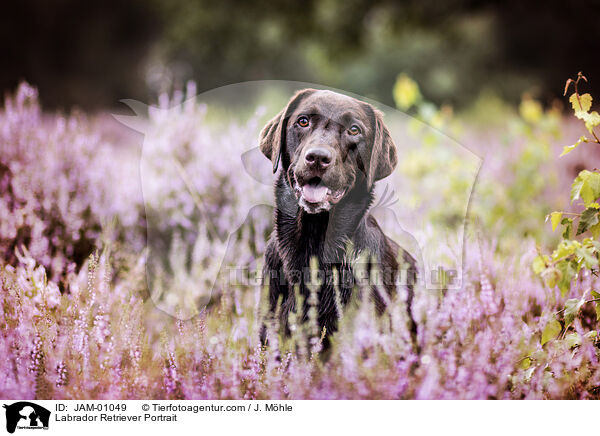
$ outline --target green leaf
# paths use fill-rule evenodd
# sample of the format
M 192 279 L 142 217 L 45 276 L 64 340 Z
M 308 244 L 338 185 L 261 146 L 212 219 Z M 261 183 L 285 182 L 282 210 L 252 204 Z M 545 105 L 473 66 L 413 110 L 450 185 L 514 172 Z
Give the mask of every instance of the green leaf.
M 560 223 L 561 222 L 563 213 L 561 212 L 552 212 L 550 215 L 551 222 L 552 226 L 552 231 L 556 231 L 555 230 Z
M 585 206 L 588 207 L 593 204 L 600 195 L 600 173 L 582 170 L 573 182 L 571 190 L 571 200 L 572 202 L 580 198 L 584 201 Z
M 582 340 L 578 333 L 571 333 L 567 335 L 566 334 L 565 341 L 566 343 L 569 348 L 573 348 L 573 347 L 581 345 Z
M 525 357 L 520 363 L 520 368 L 524 370 L 528 369 L 531 365 L 531 360 L 529 357 Z
M 561 222 L 561 224 L 565 226 L 562 236 L 565 239 L 570 239 L 572 231 L 572 227 L 573 219 L 571 218 L 563 218 Z
M 595 248 L 597 252 L 600 252 L 600 243 L 599 241 L 587 238 L 588 239 L 590 244 Z
M 574 180 L 572 184 L 570 198 L 571 196 L 571 202 L 573 202 L 578 199 L 580 198 L 581 190 L 583 186 L 584 181 L 581 176 L 581 172 Z
M 539 274 L 543 272 L 546 268 L 550 260 L 549 256 L 545 255 L 539 255 L 533 260 L 532 265 L 533 269 L 536 274 Z
M 593 249 L 590 247 L 581 247 L 576 249 L 576 254 L 580 263 L 584 263 L 586 268 L 591 269 L 598 265 L 598 260 Z
M 519 111 L 522 118 L 526 121 L 530 123 L 536 123 L 540 121 L 543 117 L 543 110 L 542 106 L 538 101 L 534 100 L 530 97 L 525 96 L 522 101 L 519 107 Z
M 556 319 L 552 319 L 544 328 L 542 335 L 541 344 L 542 346 L 546 343 L 556 338 L 560 333 L 562 329 L 561 325 Z
M 559 157 L 561 157 L 569 153 L 577 148 L 580 144 L 584 142 L 588 142 L 588 138 L 584 136 L 582 136 L 572 145 L 568 146 L 564 146 L 563 151 L 560 155 Z
M 571 103 L 576 116 L 581 113 L 585 113 L 589 111 L 591 107 L 592 101 L 592 96 L 587 93 L 577 96 L 577 93 L 573 93 L 570 97 L 569 100 Z
M 593 238 L 597 241 L 600 236 L 600 223 L 590 227 L 589 230 Z
M 593 133 L 593 129 L 599 125 L 600 125 L 600 115 L 595 111 L 594 111 L 590 113 L 584 113 L 582 119 L 584 120 L 586 129 L 591 133 Z
M 552 259 L 555 261 L 563 259 L 575 253 L 576 249 L 582 245 L 578 241 L 564 240 L 559 243 L 559 244 L 552 254 Z
M 562 273 L 556 268 L 554 267 L 550 267 L 543 271 L 542 271 L 541 275 L 545 282 L 547 286 L 551 288 L 555 287 L 562 277 Z
M 568 299 L 565 304 L 564 316 L 565 322 L 565 328 L 572 323 L 585 301 L 584 299 Z
M 571 280 L 573 279 L 577 271 L 576 267 L 576 263 L 569 261 L 562 261 L 557 264 L 557 269 L 561 275 L 558 281 L 557 285 L 559 288 L 563 297 L 567 294 L 570 289 Z
M 397 79 L 393 89 L 393 97 L 397 106 L 402 110 L 407 110 L 421 100 L 421 94 L 417 83 L 405 74 L 400 74 Z
M 587 208 L 582 214 L 580 218 L 577 230 L 576 235 L 579 235 L 585 232 L 591 227 L 599 223 L 600 221 L 598 216 L 600 212 L 594 208 Z
M 584 183 L 581 190 L 581 197 L 583 201 L 585 206 L 587 207 L 587 205 L 593 203 L 597 197 L 597 194 L 590 185 L 585 182 Z
M 587 172 L 584 180 L 584 184 L 581 195 L 583 200 L 586 207 L 594 203 L 597 198 L 600 197 L 600 173 L 596 172 Z

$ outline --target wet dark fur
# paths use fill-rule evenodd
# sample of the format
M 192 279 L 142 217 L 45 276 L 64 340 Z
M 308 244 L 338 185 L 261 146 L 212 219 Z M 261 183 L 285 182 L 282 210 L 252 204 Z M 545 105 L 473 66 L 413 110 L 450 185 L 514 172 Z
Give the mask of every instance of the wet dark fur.
M 415 259 L 384 234 L 375 220 L 368 212 L 374 198 L 374 180 L 370 181 L 368 164 L 375 165 L 377 159 L 388 159 L 380 156 L 364 157 L 358 156 L 356 161 L 345 161 L 338 171 L 356 171 L 354 184 L 341 200 L 328 211 L 317 213 L 309 213 L 299 206 L 297 198 L 291 185 L 289 171 L 292 158 L 287 151 L 286 126 L 280 128 L 282 149 L 278 151 L 266 150 L 278 156 L 268 156 L 278 163 L 280 159 L 283 165 L 275 185 L 275 227 L 266 249 L 264 276 L 269 282 L 269 301 L 271 313 L 275 312 L 278 300 L 281 299 L 280 325 L 289 335 L 288 322 L 289 311 L 296 311 L 293 285 L 298 285 L 300 293 L 308 301 L 309 291 L 306 285 L 304 272 L 309 270 L 310 260 L 315 256 L 326 279 L 318 293 L 318 322 L 321 329 L 325 327 L 328 334 L 336 332 L 338 317 L 331 271 L 337 269 L 341 278 L 339 287 L 341 304 L 348 303 L 356 287 L 352 286 L 353 270 L 351 265 L 361 253 L 368 253 L 381 271 L 392 271 L 391 280 L 386 280 L 383 287 L 389 296 L 394 296 L 400 259 L 408 270 L 409 282 L 406 286 L 411 336 L 416 344 L 416 325 L 411 315 L 413 288 L 417 273 Z M 365 112 L 374 115 L 364 123 L 370 123 L 372 130 L 370 138 L 371 142 L 377 140 L 375 121 L 376 112 L 365 103 L 359 102 L 367 106 Z M 385 311 L 385 300 L 373 286 L 371 294 L 380 315 Z M 286 113 L 290 114 L 292 103 L 302 98 L 300 92 L 280 116 L 280 123 L 287 124 Z M 263 140 L 267 131 L 274 128 L 273 121 L 263 130 Z M 305 304 L 301 318 L 306 319 L 309 306 Z M 327 335 L 323 343 L 326 349 L 330 343 Z M 266 342 L 266 330 L 263 326 L 262 340 Z M 373 151 L 374 144 L 370 144 L 368 152 Z M 370 271 L 369 263 L 366 270 Z

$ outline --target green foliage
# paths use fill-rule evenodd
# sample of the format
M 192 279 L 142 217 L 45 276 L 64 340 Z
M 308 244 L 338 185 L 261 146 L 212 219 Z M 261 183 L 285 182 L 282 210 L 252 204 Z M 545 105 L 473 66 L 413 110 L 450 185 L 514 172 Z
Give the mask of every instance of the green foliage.
M 575 117 L 581 118 L 583 112 L 588 112 L 591 107 L 592 97 L 587 93 L 580 96 L 576 93 L 573 93 L 569 99 L 575 112 Z
M 544 112 L 541 104 L 537 101 L 532 98 L 528 95 L 525 95 L 522 100 L 519 107 L 519 113 L 522 118 L 527 122 L 532 124 L 540 122 L 544 116 Z
M 556 319 L 552 319 L 545 327 L 542 333 L 541 344 L 542 345 L 558 337 L 562 329 L 561 325 Z
M 593 207 L 589 207 L 582 213 L 580 218 L 579 223 L 577 230 L 577 236 L 593 228 L 596 228 L 599 222 L 598 215 L 598 209 Z
M 554 212 L 550 214 L 550 217 L 552 225 L 552 230 L 554 231 L 560 223 L 562 220 L 562 212 Z
M 582 199 L 586 207 L 590 207 L 593 203 L 600 195 L 600 173 L 583 170 L 579 174 L 573 183 L 571 191 L 571 201 L 574 202 L 579 199 Z
M 579 312 L 585 301 L 584 299 L 568 299 L 565 304 L 564 317 L 565 323 L 565 327 L 567 327 L 572 323 Z
M 402 110 L 407 110 L 409 109 L 420 101 L 422 97 L 417 83 L 405 74 L 400 74 L 395 83 L 393 90 L 393 95 L 396 105 Z
M 600 206 L 596 201 L 600 195 L 600 173 L 596 170 L 591 171 L 586 169 L 581 171 L 572 183 L 570 196 L 571 202 L 584 208 L 580 213 L 554 212 L 547 216 L 551 223 L 553 232 L 560 224 L 564 227 L 563 238 L 551 255 L 539 254 L 533 261 L 532 265 L 534 272 L 542 277 L 546 285 L 551 288 L 558 287 L 563 298 L 577 289 L 573 284 L 584 270 L 597 276 L 600 256 L 600 243 L 597 239 L 600 235 Z M 590 112 L 593 99 L 589 93 L 579 94 L 578 87 L 581 81 L 588 81 L 580 72 L 576 79 L 568 79 L 565 88 L 565 95 L 572 84 L 575 92 L 569 97 L 575 117 L 583 121 L 593 140 L 582 136 L 574 145 L 565 147 L 560 157 L 566 155 L 583 143 L 589 143 L 600 145 L 600 142 L 593 129 L 600 124 L 600 117 L 596 111 Z M 600 322 L 600 294 L 596 291 L 590 290 L 593 299 L 587 300 L 587 291 L 579 298 L 570 298 L 564 303 L 563 312 L 565 331 L 572 325 L 586 304 L 593 303 L 595 307 L 596 320 Z M 553 321 L 545 329 L 542 335 L 542 345 L 553 337 L 557 336 L 557 321 Z M 577 333 L 570 333 L 565 336 L 566 345 L 571 348 L 581 344 L 581 339 Z M 573 225 L 577 221 L 576 233 L 573 237 Z M 583 239 L 572 239 L 583 236 Z M 597 334 L 589 336 L 596 338 Z M 569 218 L 562 217 L 570 214 Z
M 524 238 L 541 238 L 544 229 L 538 223 L 556 206 L 546 200 L 557 181 L 553 177 L 551 146 L 560 134 L 561 114 L 555 109 L 544 110 L 543 106 L 529 95 L 524 95 L 517 112 L 497 106 L 495 113 L 496 122 L 501 121 L 504 134 L 490 144 L 484 133 L 485 142 L 477 139 L 476 146 L 470 137 L 470 149 L 480 156 L 486 156 L 472 194 L 468 219 L 478 222 L 474 228 L 497 235 L 499 250 L 508 253 L 521 246 Z M 409 125 L 409 133 L 424 144 L 403 156 L 398 169 L 411 181 L 419 181 L 415 190 L 421 193 L 421 197 L 438 197 L 439 193 L 447 201 L 444 208 L 436 208 L 428 219 L 437 226 L 454 227 L 464 224 L 464 209 L 462 204 L 453 200 L 460 197 L 456 193 L 470 191 L 470 181 L 466 175 L 462 161 L 445 156 L 442 135 L 436 135 L 434 129 L 425 129 L 423 123 L 459 140 L 467 129 L 464 113 L 458 118 L 450 106 L 438 107 L 425 99 L 416 82 L 405 74 L 399 74 L 392 93 L 398 108 L 416 117 Z M 494 119 L 478 119 L 472 112 L 466 116 L 472 130 L 472 122 L 482 123 L 486 130 L 494 123 Z M 557 228 L 565 217 L 559 212 L 552 216 L 553 227 Z M 431 182 L 439 179 L 439 174 L 444 174 L 444 185 Z M 510 156 L 498 162 L 498 156 L 503 154 Z M 484 105 L 479 112 L 488 112 Z
M 574 144 L 569 146 L 564 146 L 563 151 L 559 157 L 561 157 L 569 153 L 577 148 L 580 144 L 584 142 L 588 142 L 589 140 L 586 136 L 581 136 Z
M 592 97 L 589 93 L 579 95 L 577 89 L 569 98 L 574 111 L 577 118 L 582 120 L 585 122 L 585 126 L 591 134 L 593 133 L 593 129 L 600 124 L 600 115 L 596 111 L 590 112 L 589 111 L 592 105 Z M 579 77 L 584 78 L 584 75 Z

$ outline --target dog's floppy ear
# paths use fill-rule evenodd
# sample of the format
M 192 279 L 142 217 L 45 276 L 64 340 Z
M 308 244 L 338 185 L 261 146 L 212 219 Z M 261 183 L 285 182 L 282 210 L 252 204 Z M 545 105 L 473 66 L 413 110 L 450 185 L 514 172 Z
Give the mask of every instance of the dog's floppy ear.
M 272 161 L 274 174 L 277 170 L 279 162 L 284 149 L 286 131 L 288 119 L 291 114 L 302 100 L 309 95 L 316 91 L 313 89 L 305 89 L 298 92 L 293 96 L 284 109 L 271 120 L 267 124 L 260 133 L 260 137 L 259 146 L 261 151 L 266 157 Z
M 372 187 L 375 182 L 384 178 L 390 175 L 396 166 L 398 161 L 396 146 L 383 120 L 383 113 L 369 105 L 368 106 L 372 112 L 373 128 L 373 141 L 369 163 L 367 170 L 367 186 Z

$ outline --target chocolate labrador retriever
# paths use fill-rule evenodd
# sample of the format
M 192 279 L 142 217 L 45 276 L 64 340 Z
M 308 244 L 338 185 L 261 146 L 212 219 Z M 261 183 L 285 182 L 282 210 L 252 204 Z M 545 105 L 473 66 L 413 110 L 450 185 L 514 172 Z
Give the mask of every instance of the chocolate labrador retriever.
M 354 264 L 362 253 L 367 253 L 369 261 L 363 271 L 371 272 L 377 268 L 381 282 L 368 284 L 378 312 L 382 314 L 390 297 L 397 289 L 399 277 L 403 276 L 412 340 L 416 341 L 416 326 L 411 313 L 416 268 L 414 258 L 385 235 L 368 211 L 374 199 L 374 183 L 392 173 L 398 161 L 396 147 L 383 121 L 383 115 L 371 105 L 353 98 L 330 91 L 306 89 L 294 95 L 285 108 L 266 125 L 260 135 L 260 150 L 272 161 L 274 174 L 281 165 L 281 169 L 275 185 L 275 222 L 274 231 L 268 243 L 263 277 L 269 281 L 269 301 L 271 313 L 275 312 L 280 298 L 280 326 L 288 333 L 288 314 L 296 309 L 295 286 L 307 302 L 309 298 L 310 258 L 317 258 L 321 286 L 318 292 L 318 324 L 329 333 L 335 332 L 337 325 L 339 303 L 345 304 L 350 300 L 353 289 L 357 289 Z M 306 302 L 299 319 L 307 319 L 309 306 Z M 338 270 L 339 284 L 334 287 L 332 270 Z M 266 341 L 266 329 L 263 325 L 262 340 Z M 324 346 L 328 348 L 329 340 L 326 335 Z M 400 274 L 401 264 L 406 274 Z

